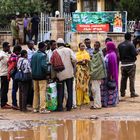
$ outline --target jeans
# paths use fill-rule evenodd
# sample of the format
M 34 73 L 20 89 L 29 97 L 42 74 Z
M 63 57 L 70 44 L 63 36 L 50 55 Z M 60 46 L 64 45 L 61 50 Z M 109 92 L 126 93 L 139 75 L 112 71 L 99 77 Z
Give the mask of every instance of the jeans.
M 13 79 L 12 90 L 12 104 L 13 106 L 17 106 L 17 96 L 18 86 L 18 82 Z

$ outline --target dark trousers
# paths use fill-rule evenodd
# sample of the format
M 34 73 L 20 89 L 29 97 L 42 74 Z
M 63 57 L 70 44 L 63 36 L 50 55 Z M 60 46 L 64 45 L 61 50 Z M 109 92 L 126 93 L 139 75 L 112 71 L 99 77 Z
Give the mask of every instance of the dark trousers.
M 131 95 L 134 95 L 135 93 L 135 77 L 136 69 L 136 65 L 135 64 L 131 66 L 125 66 L 121 67 L 121 76 L 122 74 L 121 80 L 120 91 L 122 96 L 126 95 L 125 94 L 125 92 L 127 84 L 127 80 L 129 77 L 130 83 L 130 89 Z
M 38 38 L 38 31 L 32 31 L 31 34 L 31 41 L 34 35 L 35 37 L 35 41 L 34 39 L 35 46 L 37 44 Z
M 67 110 L 71 110 L 73 101 L 73 78 L 71 78 L 61 81 L 58 82 L 57 90 L 58 94 L 57 95 L 58 105 L 57 109 L 58 111 L 62 111 L 63 110 L 63 106 L 64 92 L 64 84 L 66 83 L 68 95 L 68 97 L 66 105 Z
M 8 101 L 8 97 L 7 97 L 9 85 L 9 80 L 8 82 L 7 76 L 2 76 L 0 77 L 1 79 L 1 107 L 5 106 Z
M 24 28 L 24 44 L 26 44 L 27 43 L 26 36 L 28 36 L 28 40 L 31 40 L 31 35 L 29 31 L 28 32 L 27 28 Z
M 29 82 L 20 82 L 18 83 L 19 87 L 19 106 L 21 111 L 25 111 L 28 109 L 26 108 L 27 102 L 27 98 L 29 90 L 30 84 L 29 86 Z
M 32 107 L 33 101 L 33 97 L 34 93 L 33 86 L 33 81 L 31 80 L 28 82 L 29 86 L 27 97 L 27 105 L 31 105 Z
M 18 86 L 18 82 L 13 79 L 12 90 L 12 104 L 13 106 L 17 106 L 17 96 Z

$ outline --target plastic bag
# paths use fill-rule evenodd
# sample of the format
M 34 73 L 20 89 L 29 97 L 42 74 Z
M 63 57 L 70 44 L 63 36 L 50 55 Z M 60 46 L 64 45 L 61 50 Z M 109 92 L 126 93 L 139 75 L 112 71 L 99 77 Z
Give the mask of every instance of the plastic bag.
M 53 111 L 57 109 L 57 86 L 56 82 L 52 82 L 54 83 L 49 83 L 47 89 L 46 97 L 47 109 Z

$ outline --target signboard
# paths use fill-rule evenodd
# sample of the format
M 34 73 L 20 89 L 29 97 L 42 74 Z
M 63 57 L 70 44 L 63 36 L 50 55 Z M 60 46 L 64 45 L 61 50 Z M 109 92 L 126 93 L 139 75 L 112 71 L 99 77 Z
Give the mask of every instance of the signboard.
M 110 12 L 106 11 L 107 12 L 78 12 L 72 13 L 72 31 L 75 32 L 86 32 L 84 33 L 91 32 L 112 32 L 119 33 L 126 32 L 127 22 L 127 12 L 111 11 Z

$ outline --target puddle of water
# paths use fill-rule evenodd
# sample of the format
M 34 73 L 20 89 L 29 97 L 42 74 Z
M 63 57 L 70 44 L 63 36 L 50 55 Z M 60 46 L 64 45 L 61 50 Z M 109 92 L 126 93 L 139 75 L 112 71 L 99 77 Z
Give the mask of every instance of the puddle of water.
M 26 129 L 17 131 L 11 131 L 13 130 L 6 131 L 0 130 L 0 140 L 140 140 L 140 121 L 101 121 L 83 120 L 65 120 L 61 121 L 56 121 L 48 122 L 47 124 L 36 127 Z

